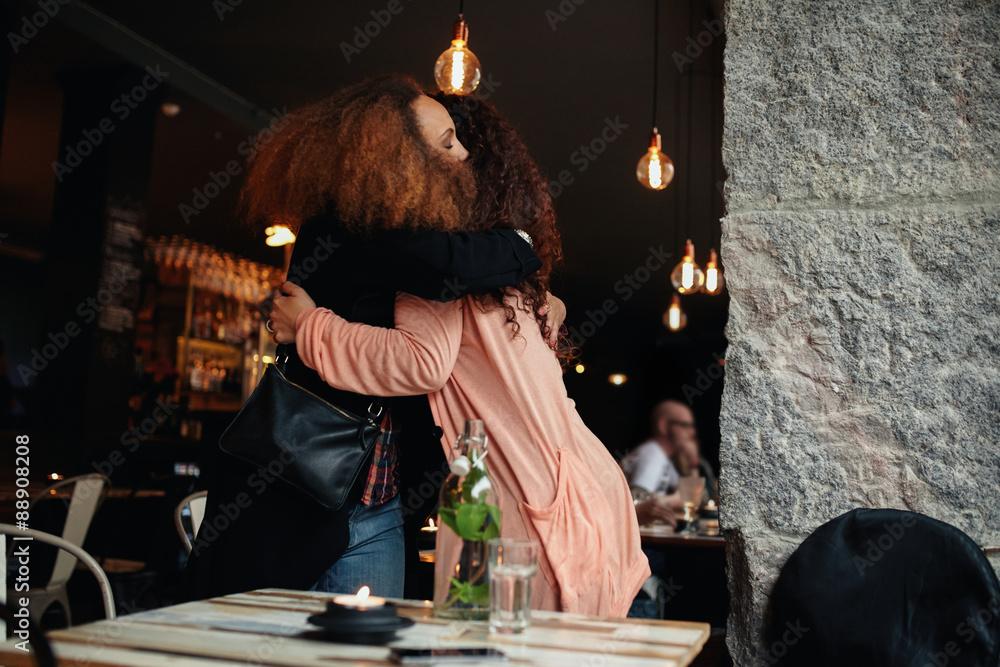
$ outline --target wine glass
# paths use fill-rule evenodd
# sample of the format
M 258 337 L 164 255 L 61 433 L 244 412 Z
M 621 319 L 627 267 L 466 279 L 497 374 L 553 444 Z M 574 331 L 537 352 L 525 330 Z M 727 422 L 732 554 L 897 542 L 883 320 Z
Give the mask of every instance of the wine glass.
M 705 478 L 699 477 L 696 473 L 689 476 L 681 477 L 679 481 L 679 490 L 682 501 L 684 505 L 684 517 L 687 522 L 686 526 L 680 533 L 685 534 L 696 532 L 693 523 L 696 518 L 695 516 L 697 509 L 700 505 L 705 486 Z

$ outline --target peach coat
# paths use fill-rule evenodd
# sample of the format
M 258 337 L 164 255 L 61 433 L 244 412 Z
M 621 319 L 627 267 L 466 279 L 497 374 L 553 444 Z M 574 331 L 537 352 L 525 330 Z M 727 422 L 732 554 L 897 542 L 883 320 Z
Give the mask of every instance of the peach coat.
M 297 319 L 296 349 L 302 361 L 335 388 L 367 394 L 387 396 L 427 394 L 435 420 L 444 430 L 445 456 L 452 457 L 452 447 L 467 418 L 483 419 L 489 439 L 487 462 L 502 512 L 501 536 L 535 539 L 543 545 L 532 593 L 532 608 L 623 618 L 650 570 L 641 548 L 634 508 L 625 477 L 607 449 L 585 425 L 565 389 L 559 362 L 544 340 L 532 314 L 520 307 L 514 308 L 521 332 L 515 338 L 503 308 L 486 309 L 470 297 L 451 303 L 430 302 L 400 292 L 395 301 L 395 330 L 348 322 L 325 308 L 304 309 Z M 437 577 L 457 562 L 457 537 L 444 527 L 437 534 Z

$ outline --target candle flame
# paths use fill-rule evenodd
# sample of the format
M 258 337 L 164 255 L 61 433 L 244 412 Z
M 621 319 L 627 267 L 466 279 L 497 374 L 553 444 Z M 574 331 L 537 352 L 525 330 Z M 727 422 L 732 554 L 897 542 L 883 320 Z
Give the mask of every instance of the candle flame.
M 364 586 L 359 589 L 356 596 L 359 602 L 363 602 L 363 601 L 367 600 L 370 594 L 370 589 L 368 586 Z
M 715 501 L 710 499 L 707 504 L 707 507 L 712 508 L 716 507 L 715 506 Z
M 435 527 L 435 523 L 433 518 L 429 518 L 429 527 L 433 528 Z

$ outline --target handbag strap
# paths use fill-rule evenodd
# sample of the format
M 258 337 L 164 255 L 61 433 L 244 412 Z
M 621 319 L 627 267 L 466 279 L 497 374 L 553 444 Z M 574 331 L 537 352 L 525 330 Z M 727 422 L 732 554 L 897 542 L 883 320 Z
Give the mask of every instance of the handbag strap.
M 294 352 L 294 348 L 289 344 L 279 344 L 276 348 L 274 364 L 281 373 L 285 375 L 288 362 L 291 356 Z M 367 416 L 368 421 L 375 425 L 380 425 L 379 419 L 383 413 L 385 398 L 372 396 L 367 411 Z

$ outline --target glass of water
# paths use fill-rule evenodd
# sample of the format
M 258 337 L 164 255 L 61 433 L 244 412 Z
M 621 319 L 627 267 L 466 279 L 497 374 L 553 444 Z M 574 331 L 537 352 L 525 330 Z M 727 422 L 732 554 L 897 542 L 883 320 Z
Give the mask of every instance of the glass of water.
M 537 571 L 537 562 L 540 545 L 535 541 L 511 538 L 498 538 L 489 540 L 490 615 L 490 631 L 502 633 L 522 633 L 530 626 L 531 582 Z

